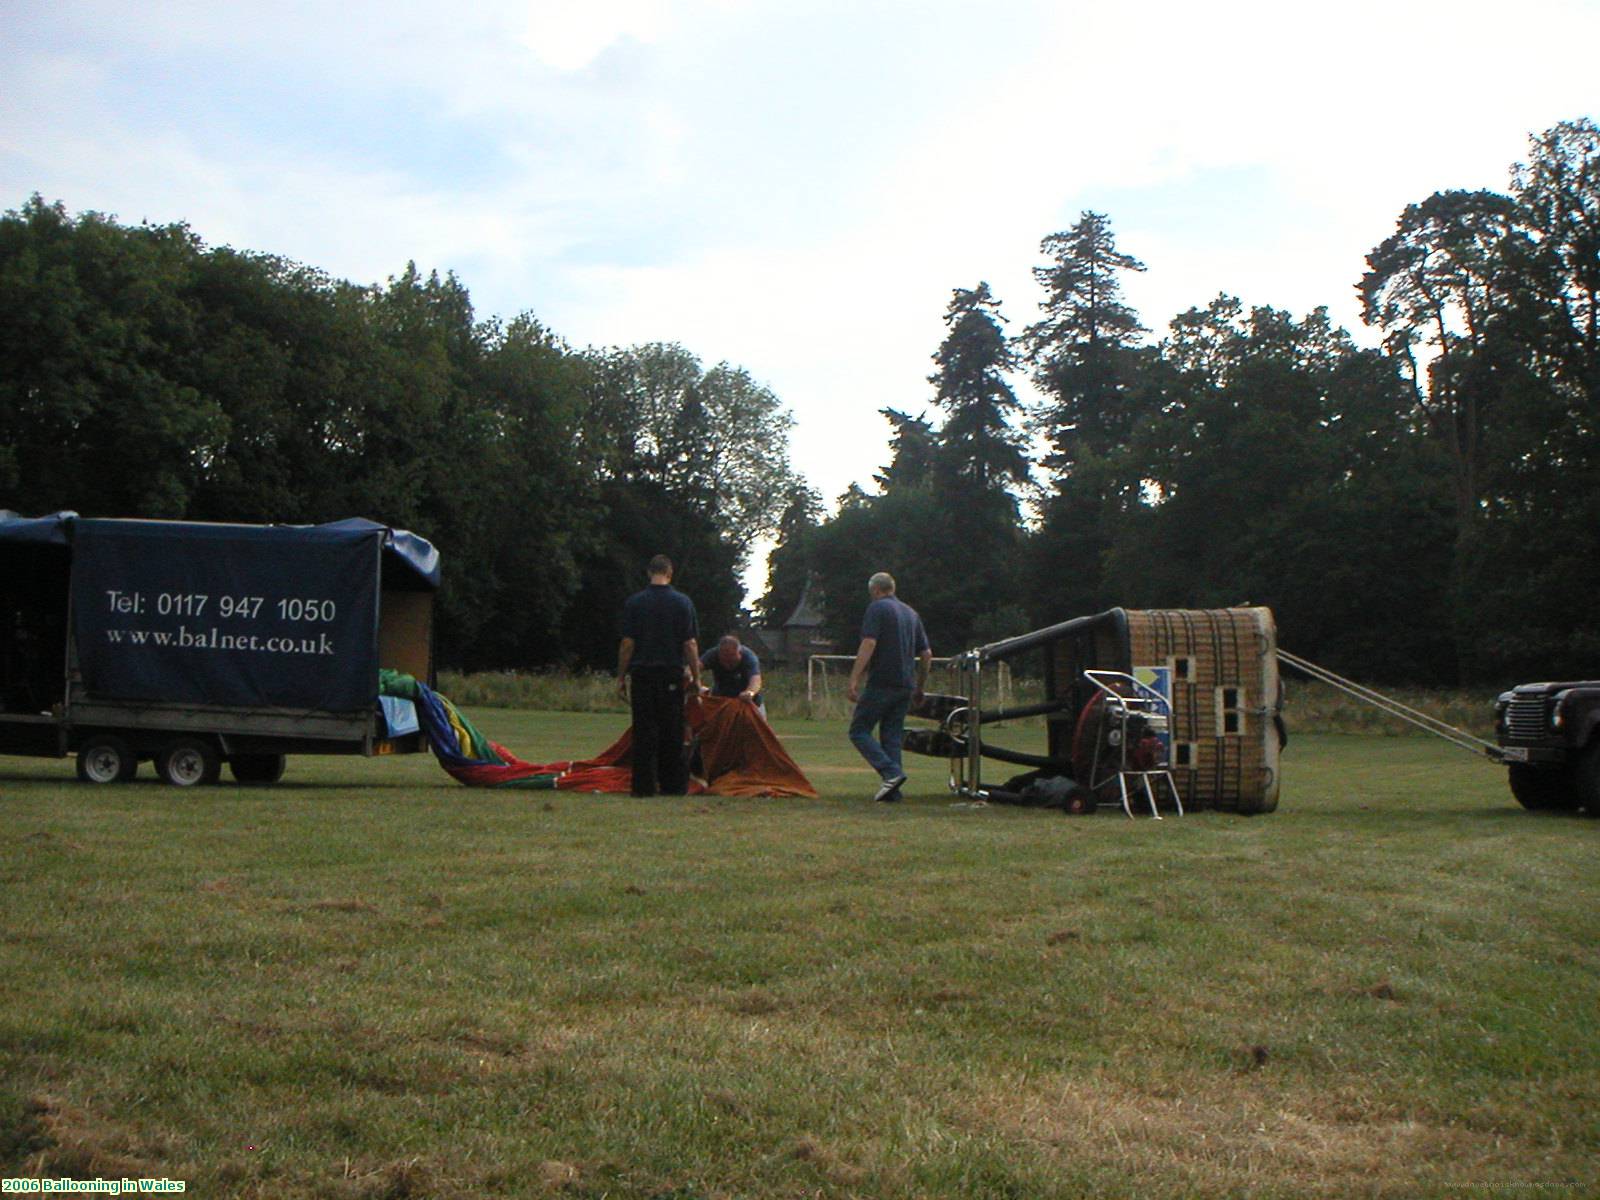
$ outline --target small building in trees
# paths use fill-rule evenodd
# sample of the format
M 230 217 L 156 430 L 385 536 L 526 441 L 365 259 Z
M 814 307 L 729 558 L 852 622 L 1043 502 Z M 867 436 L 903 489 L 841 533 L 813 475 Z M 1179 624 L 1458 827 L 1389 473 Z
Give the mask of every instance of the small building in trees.
M 823 618 L 820 607 L 815 599 L 815 578 L 808 578 L 798 602 L 788 618 L 778 627 L 752 628 L 745 631 L 743 638 L 761 659 L 764 665 L 781 666 L 805 662 L 813 654 L 834 653 L 833 643 L 822 633 Z

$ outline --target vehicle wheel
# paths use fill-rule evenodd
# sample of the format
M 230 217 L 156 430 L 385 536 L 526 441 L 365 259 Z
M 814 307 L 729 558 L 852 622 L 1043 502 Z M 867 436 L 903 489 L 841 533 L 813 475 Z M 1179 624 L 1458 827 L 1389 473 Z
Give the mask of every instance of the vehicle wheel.
M 1063 806 L 1063 810 L 1066 815 L 1080 816 L 1093 814 L 1098 807 L 1096 797 L 1087 789 L 1080 786 L 1074 786 L 1066 795 Z
M 229 764 L 231 773 L 238 782 L 245 784 L 269 784 L 278 782 L 284 774 L 286 759 L 283 754 L 241 754 L 230 757 Z
M 1513 795 L 1524 808 L 1533 811 L 1574 811 L 1582 802 L 1577 784 L 1578 768 L 1560 769 L 1535 767 L 1527 764 L 1509 764 L 1509 782 Z
M 1573 792 L 1591 817 L 1600 817 L 1600 738 L 1596 738 L 1580 755 L 1573 768 Z
M 220 775 L 220 759 L 215 748 L 206 741 L 196 738 L 184 738 L 171 743 L 162 750 L 156 759 L 157 772 L 161 779 L 174 786 L 185 787 L 214 784 Z
M 137 758 L 125 740 L 114 735 L 96 735 L 86 742 L 79 751 L 76 765 L 78 777 L 83 781 L 99 784 L 125 781 L 132 778 L 137 768 Z

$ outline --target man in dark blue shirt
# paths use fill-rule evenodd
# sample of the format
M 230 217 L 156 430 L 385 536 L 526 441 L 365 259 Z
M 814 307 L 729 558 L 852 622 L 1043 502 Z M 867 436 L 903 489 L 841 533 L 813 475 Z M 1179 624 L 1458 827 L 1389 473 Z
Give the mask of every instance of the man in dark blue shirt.
M 632 794 L 639 797 L 661 793 L 681 795 L 687 791 L 688 771 L 684 755 L 684 690 L 695 683 L 699 663 L 696 614 L 689 599 L 671 586 L 673 564 L 663 555 L 656 555 L 648 565 L 650 586 L 628 598 L 624 606 L 618 658 L 618 692 L 632 702 Z
M 877 572 L 868 583 L 871 600 L 863 617 L 862 638 L 851 673 L 847 696 L 856 705 L 849 730 L 849 738 L 883 781 L 873 797 L 880 802 L 899 801 L 906 778 L 901 759 L 905 718 L 910 705 L 922 697 L 932 656 L 930 644 L 918 613 L 895 596 L 896 582 L 887 572 Z
M 761 695 L 763 683 L 759 660 L 752 650 L 742 645 L 738 637 L 728 633 L 720 639 L 717 647 L 707 651 L 699 658 L 700 666 L 711 671 L 713 678 L 712 694 L 724 697 L 736 698 L 752 703 L 764 713 L 764 704 Z

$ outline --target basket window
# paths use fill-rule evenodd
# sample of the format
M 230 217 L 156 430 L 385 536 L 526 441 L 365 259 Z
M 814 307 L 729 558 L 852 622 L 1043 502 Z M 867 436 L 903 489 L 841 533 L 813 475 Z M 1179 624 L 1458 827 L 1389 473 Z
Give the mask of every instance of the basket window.
M 1236 737 L 1245 733 L 1245 693 L 1243 688 L 1236 686 L 1221 686 L 1216 689 L 1217 736 Z

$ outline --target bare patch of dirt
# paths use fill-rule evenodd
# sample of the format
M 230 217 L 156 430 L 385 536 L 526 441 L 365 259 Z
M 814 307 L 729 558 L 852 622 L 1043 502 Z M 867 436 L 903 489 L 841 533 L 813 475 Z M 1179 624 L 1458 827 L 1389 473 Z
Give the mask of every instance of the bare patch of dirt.
M 250 1020 L 224 1015 L 222 1022 L 246 1035 L 253 1042 L 263 1042 L 285 1037 L 286 1030 L 280 1025 L 271 1021 Z
M 527 1048 L 525 1043 L 517 1039 L 480 1030 L 469 1030 L 452 1035 L 451 1042 L 473 1053 L 490 1054 L 502 1057 L 518 1057 L 524 1054 Z
M 33 832 L 18 839 L 21 843 L 40 845 L 55 845 L 73 851 L 81 851 L 86 848 L 79 842 L 48 831 L 40 831 Z
M 1389 980 L 1385 979 L 1373 985 L 1356 988 L 1352 994 L 1379 1000 L 1399 1003 L 1401 999 L 1399 992 Z
M 1265 1066 L 1270 1057 L 1270 1051 L 1266 1046 L 1259 1044 L 1253 1044 L 1239 1048 L 1238 1053 L 1241 1069 L 1248 1071 L 1258 1070 Z
M 420 1157 L 374 1164 L 345 1162 L 343 1194 L 361 1200 L 411 1200 L 415 1197 L 433 1197 L 454 1194 L 435 1167 Z
M 52 1175 L 93 1178 L 100 1176 L 158 1177 L 178 1175 L 179 1167 L 174 1163 L 175 1147 L 165 1139 L 146 1137 L 50 1094 L 33 1095 L 27 1103 L 27 1119 L 35 1141 L 43 1144 L 29 1161 L 29 1171 L 49 1171 Z
M 312 910 L 375 914 L 380 911 L 377 906 L 367 901 L 355 898 L 344 898 L 340 899 L 330 898 L 310 903 L 307 907 Z
M 706 1093 L 706 1100 L 713 1106 L 730 1115 L 747 1120 L 751 1118 L 752 1114 L 749 1106 L 730 1089 L 717 1089 Z
M 540 1163 L 536 1169 L 536 1175 L 543 1189 L 554 1191 L 568 1187 L 578 1182 L 581 1174 L 576 1166 L 559 1160 L 547 1160 Z
M 868 1172 L 849 1162 L 816 1138 L 807 1135 L 799 1138 L 790 1149 L 791 1157 L 810 1164 L 834 1185 L 844 1187 L 856 1187 L 866 1180 Z
M 727 1004 L 729 1011 L 744 1016 L 766 1015 L 779 1011 L 782 1007 L 778 1000 L 763 989 L 751 988 L 731 998 Z
M 1491 1131 L 1472 1130 L 1456 1124 L 1432 1124 L 1409 1113 L 1371 1111 L 1357 1121 L 1336 1088 L 1291 1091 L 1267 1077 L 1235 1071 L 1208 1076 L 1191 1075 L 1164 1080 L 1159 1089 L 1124 1082 L 1105 1073 L 1011 1081 L 971 1101 L 964 1116 L 972 1125 L 1029 1143 L 1043 1154 L 1080 1167 L 1091 1163 L 1135 1177 L 1181 1180 L 1193 1194 L 1231 1195 L 1242 1177 L 1259 1193 L 1320 1194 L 1340 1181 L 1360 1180 L 1365 1195 L 1408 1195 L 1427 1191 L 1428 1170 L 1448 1163 L 1458 1178 L 1490 1178 L 1516 1168 L 1525 1150 Z M 1254 1046 L 1242 1050 L 1254 1060 Z

